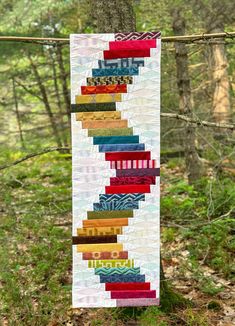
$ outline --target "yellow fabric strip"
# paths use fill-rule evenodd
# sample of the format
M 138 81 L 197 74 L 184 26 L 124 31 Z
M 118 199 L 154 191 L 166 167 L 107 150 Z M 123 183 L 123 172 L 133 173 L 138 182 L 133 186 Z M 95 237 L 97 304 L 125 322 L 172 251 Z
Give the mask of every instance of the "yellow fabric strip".
M 85 95 L 77 95 L 76 98 L 76 104 L 82 104 L 94 103 L 98 103 L 117 102 L 121 102 L 122 98 L 121 97 L 121 93 L 113 93 L 109 94 L 103 94 Z
M 92 121 L 88 120 L 90 121 L 83 121 L 82 124 L 82 128 L 85 129 L 91 129 L 108 128 L 125 128 L 128 126 L 127 121 L 128 120 L 107 120 L 103 121 L 103 120 Z
M 77 245 L 77 252 L 98 252 L 115 251 L 123 251 L 123 244 L 115 243 L 105 243 L 103 244 L 85 244 Z
M 95 227 L 91 228 L 81 228 L 77 229 L 77 235 L 80 236 L 89 236 L 106 235 L 113 235 L 122 234 L 122 227 Z
M 125 267 L 130 268 L 134 267 L 134 259 L 116 259 L 111 260 L 92 260 L 88 261 L 88 267 L 91 268 L 118 268 Z
M 121 118 L 121 112 L 119 111 L 100 111 L 96 112 L 86 112 L 76 113 L 76 119 L 77 121 L 96 120 L 120 120 Z

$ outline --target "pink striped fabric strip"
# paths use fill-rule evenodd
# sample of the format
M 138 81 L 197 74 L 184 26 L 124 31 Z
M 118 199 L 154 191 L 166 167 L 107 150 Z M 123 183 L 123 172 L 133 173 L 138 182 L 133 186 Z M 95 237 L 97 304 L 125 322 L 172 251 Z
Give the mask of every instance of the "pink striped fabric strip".
M 134 169 L 151 168 L 155 168 L 156 166 L 156 161 L 154 160 L 124 160 L 120 161 L 110 161 L 110 168 L 113 169 Z

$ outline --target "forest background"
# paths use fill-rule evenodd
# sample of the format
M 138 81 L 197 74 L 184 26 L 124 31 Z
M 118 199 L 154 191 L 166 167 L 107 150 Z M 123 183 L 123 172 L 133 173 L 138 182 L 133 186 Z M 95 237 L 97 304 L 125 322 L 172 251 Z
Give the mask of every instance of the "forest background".
M 0 325 L 49 325 L 147 325 L 232 326 L 235 322 L 234 304 L 235 194 L 234 133 L 235 39 L 231 36 L 220 38 L 204 38 L 203 33 L 235 32 L 235 16 L 233 0 L 167 0 L 163 1 L 143 0 L 128 1 L 122 0 L 62 0 L 33 0 L 2 0 L 0 4 L 0 166 L 1 173 L 0 188 L 0 224 L 0 291 Z M 84 33 L 130 31 L 161 31 L 163 36 L 201 34 L 200 38 L 194 38 L 186 42 L 162 42 L 161 101 L 161 203 L 162 279 L 161 306 L 145 308 L 85 309 L 71 310 L 71 186 L 69 52 L 68 42 L 11 42 L 1 40 L 1 36 L 22 36 L 67 38 L 70 33 Z

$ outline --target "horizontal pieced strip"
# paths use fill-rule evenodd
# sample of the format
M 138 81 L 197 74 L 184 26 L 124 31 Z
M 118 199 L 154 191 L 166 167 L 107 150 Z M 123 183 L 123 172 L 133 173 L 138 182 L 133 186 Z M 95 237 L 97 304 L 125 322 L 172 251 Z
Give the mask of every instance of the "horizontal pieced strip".
M 128 123 L 127 120 L 104 120 L 106 121 L 100 120 L 96 120 L 98 121 L 83 121 L 82 124 L 82 128 L 85 129 L 92 129 L 109 128 L 126 128 L 128 127 Z
M 92 236 L 109 235 L 113 235 L 122 234 L 122 227 L 99 227 L 95 228 L 78 228 L 77 231 L 77 235 L 80 236 Z
M 88 267 L 91 268 L 112 268 L 119 267 L 133 268 L 134 266 L 134 259 L 103 259 L 99 260 L 90 260 L 88 263 Z
M 76 113 L 76 120 L 78 121 L 97 120 L 120 120 L 121 118 L 121 112 L 119 111 L 99 111 L 95 112 L 86 112 Z
M 136 67 L 144 67 L 145 60 L 143 59 L 145 58 L 123 58 L 121 59 L 102 60 L 98 60 L 98 67 L 101 68 L 119 68 Z
M 94 252 L 99 251 L 97 252 L 108 251 L 112 251 L 114 250 L 119 251 L 123 251 L 123 244 L 117 243 L 104 243 L 100 244 L 78 244 L 77 247 L 77 252 Z
M 131 76 L 108 76 L 104 77 L 88 77 L 87 80 L 87 85 L 90 86 L 106 85 L 119 84 L 133 84 L 133 77 Z
M 119 50 L 105 50 L 103 51 L 104 57 L 104 59 L 108 59 L 125 58 L 129 58 L 146 57 L 150 57 L 150 50 L 149 48 L 147 49 L 139 49 Z
M 156 177 L 154 176 L 143 176 L 139 177 L 111 177 L 110 180 L 110 185 L 119 185 L 136 184 L 155 184 L 155 181 Z
M 128 282 L 126 283 L 133 282 L 145 282 L 145 275 L 106 275 L 100 275 L 100 283 L 111 283 Z
M 140 274 L 140 267 L 131 267 L 133 268 L 125 267 L 117 267 L 109 268 L 111 267 L 105 268 L 107 267 L 102 267 L 100 268 L 95 268 L 95 275 L 116 275 L 114 274 L 123 275 L 136 275 Z
M 122 185 L 120 186 L 105 186 L 105 191 L 107 194 L 124 193 L 150 193 L 150 185 Z
M 110 85 L 106 85 L 88 86 L 81 86 L 81 91 L 82 95 L 96 94 L 115 93 L 127 93 L 127 85 L 125 84 L 112 84 Z
M 129 160 L 150 160 L 151 158 L 151 153 L 148 151 L 140 151 L 136 152 L 122 152 L 106 153 L 105 156 L 105 160 L 108 161 L 112 161 Z
M 87 112 L 104 111 L 116 111 L 116 104 L 115 102 L 111 102 L 109 103 L 96 103 L 78 104 L 71 104 L 71 111 L 74 112 Z
M 129 209 L 138 209 L 139 207 L 138 201 L 129 201 L 123 202 L 116 201 L 112 202 L 106 202 L 93 203 L 93 207 L 94 211 L 102 211 L 117 210 L 117 211 Z
M 100 235 L 98 236 L 73 236 L 72 241 L 73 245 L 82 244 L 93 244 L 98 243 L 96 244 L 103 243 L 117 243 L 117 235 Z
M 154 168 L 150 169 L 150 168 L 148 169 L 118 169 L 116 172 L 116 176 L 119 177 L 126 177 L 143 176 L 160 176 L 160 168 Z
M 99 145 L 99 152 L 119 152 L 136 151 L 140 151 L 145 150 L 145 144 L 141 143 L 142 144 L 137 143 L 135 144 L 105 144 Z
M 113 169 L 133 169 L 150 168 L 155 168 L 156 162 L 155 160 L 125 160 L 121 161 L 111 161 L 110 164 L 110 168 Z
M 88 131 L 88 135 L 89 137 L 102 136 L 124 136 L 133 135 L 133 128 L 109 128 L 111 129 L 106 128 L 102 128 L 98 129 L 99 128 L 95 129 L 89 129 Z
M 131 201 L 145 201 L 145 195 L 141 193 L 134 193 L 132 194 L 100 194 L 99 197 L 99 201 L 102 202 L 117 201 L 119 202 L 124 201 L 122 202 Z
M 149 40 L 138 40 L 120 41 L 110 41 L 109 44 L 109 49 L 112 50 L 119 50 L 124 49 L 122 50 L 133 49 L 135 50 L 140 49 L 144 49 L 155 48 L 157 45 L 156 39 L 151 39 Z
M 82 259 L 85 260 L 107 260 L 111 261 L 112 260 L 116 260 L 120 259 L 127 260 L 128 258 L 128 252 L 126 251 L 111 251 L 107 252 L 87 252 L 82 254 Z M 109 266 L 108 264 L 107 268 Z
M 118 291 L 122 290 L 126 291 L 131 290 L 150 290 L 150 283 L 148 282 L 144 283 L 106 283 L 105 286 L 105 290 L 108 291 Z
M 105 144 L 126 144 L 135 143 L 139 143 L 139 136 L 104 136 L 102 137 L 94 137 L 93 142 L 94 145 Z
M 155 298 L 133 298 L 129 299 L 116 299 L 116 306 L 119 307 L 135 307 L 140 306 L 138 307 L 149 306 L 155 306 L 159 305 L 159 299 Z
M 135 290 L 130 291 L 126 290 L 127 291 L 111 291 L 111 298 L 114 299 L 119 299 L 136 298 L 156 298 L 156 291 L 154 290 Z
M 115 41 L 124 41 L 131 40 L 135 41 L 138 40 L 142 40 L 155 39 L 160 38 L 161 34 L 162 33 L 158 31 L 156 32 L 119 32 L 114 34 L 115 36 Z
M 139 75 L 139 68 L 137 67 L 129 67 L 127 68 L 104 68 L 106 69 L 100 68 L 96 68 L 98 69 L 93 68 L 92 71 L 92 76 L 95 77 L 99 77 L 118 76 L 124 76 L 128 75 L 131 76 L 135 76 Z
M 89 227 L 97 227 L 114 226 L 128 226 L 128 218 L 112 218 L 110 219 L 105 219 L 87 220 L 83 220 L 83 226 L 84 228 Z
M 103 212 L 95 211 L 89 211 L 87 212 L 87 216 L 88 220 L 91 219 L 100 219 L 117 218 L 126 218 L 133 217 L 133 210 L 124 210 L 120 212 L 118 211 L 108 211 L 104 213 Z
M 122 97 L 120 93 L 111 93 L 109 94 L 103 94 L 85 95 L 76 95 L 75 98 L 76 104 L 82 104 L 99 103 L 118 102 L 120 102 L 122 101 Z

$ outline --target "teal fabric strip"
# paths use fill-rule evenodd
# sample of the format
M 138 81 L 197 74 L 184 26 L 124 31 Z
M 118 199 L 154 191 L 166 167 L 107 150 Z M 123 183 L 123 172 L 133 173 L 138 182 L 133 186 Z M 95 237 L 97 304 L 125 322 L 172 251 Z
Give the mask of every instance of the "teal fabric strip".
M 139 143 L 139 136 L 104 136 L 102 137 L 94 137 L 93 142 L 94 145 L 105 144 L 126 144 L 135 143 Z
M 132 268 L 128 268 L 124 267 L 122 268 L 96 268 L 95 270 L 95 274 L 98 275 L 104 275 L 108 276 L 113 275 L 136 275 L 140 274 L 140 267 Z

